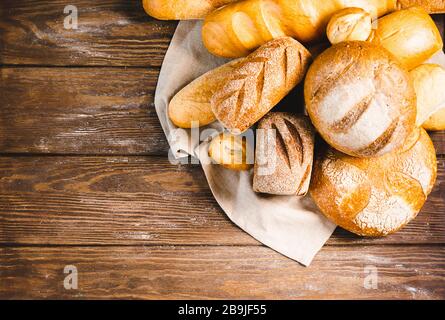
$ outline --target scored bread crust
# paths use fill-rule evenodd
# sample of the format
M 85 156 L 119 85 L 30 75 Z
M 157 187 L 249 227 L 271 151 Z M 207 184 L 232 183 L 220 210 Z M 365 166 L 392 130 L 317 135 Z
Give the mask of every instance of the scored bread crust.
M 314 147 L 314 139 L 315 131 L 310 122 L 309 118 L 303 115 L 294 115 L 290 113 L 277 112 L 275 113 L 270 113 L 261 120 L 257 129 L 255 164 L 254 169 L 253 188 L 255 192 L 265 193 L 279 195 L 295 195 L 302 196 L 306 194 L 309 188 L 313 163 Z
M 416 97 L 413 85 L 408 72 L 400 64 L 388 51 L 381 47 L 363 41 L 352 41 L 337 44 L 328 49 L 317 58 L 309 69 L 305 82 L 305 100 L 308 113 L 314 125 L 326 141 L 335 148 L 349 155 L 360 157 L 375 157 L 399 148 L 407 137 L 414 130 L 416 115 Z
M 168 107 L 168 114 L 171 121 L 177 126 L 183 128 L 191 128 L 194 126 L 205 126 L 217 120 L 211 108 L 210 101 L 212 96 L 221 86 L 224 81 L 228 76 L 244 59 L 240 58 L 229 62 L 204 74 L 190 83 L 178 92 L 171 100 Z
M 362 236 L 382 236 L 395 232 L 414 219 L 424 204 L 434 185 L 437 175 L 437 168 L 436 155 L 433 143 L 424 129 L 415 129 L 407 141 L 403 149 L 374 159 L 352 157 L 342 153 L 330 147 L 323 148 L 316 156 L 310 189 L 311 196 L 322 212 L 330 219 L 345 229 Z
M 235 134 L 242 133 L 259 120 L 286 96 L 296 85 L 302 81 L 311 61 L 311 53 L 297 41 L 289 37 L 285 37 L 270 41 L 247 57 L 230 75 L 221 88 L 213 96 L 211 100 L 211 107 L 216 117 L 229 131 Z
M 398 7 L 399 9 L 403 9 L 408 8 L 414 6 L 420 6 L 426 10 L 429 14 L 434 14 L 445 13 L 445 0 L 398 0 L 397 3 L 398 3 Z

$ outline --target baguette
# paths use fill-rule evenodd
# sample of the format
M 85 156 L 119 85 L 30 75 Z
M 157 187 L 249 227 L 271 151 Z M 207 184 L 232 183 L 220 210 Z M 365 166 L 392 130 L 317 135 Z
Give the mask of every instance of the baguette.
M 230 4 L 208 15 L 204 22 L 202 34 L 204 44 L 210 52 L 216 55 L 231 58 L 246 56 L 253 50 L 272 39 L 285 36 L 290 36 L 302 42 L 311 42 L 322 39 L 325 35 L 326 27 L 333 14 L 346 7 L 358 7 L 366 10 L 375 18 L 396 10 L 398 6 L 396 0 L 327 0 L 323 1 L 307 0 L 245 0 Z
M 216 118 L 211 108 L 210 101 L 212 96 L 221 86 L 224 81 L 233 70 L 240 64 L 243 59 L 238 59 L 230 62 L 222 66 L 208 72 L 195 80 L 178 92 L 169 103 L 168 114 L 171 121 L 177 126 L 183 128 L 188 128 L 204 126 L 214 122 Z
M 218 8 L 229 3 L 237 0 L 143 0 L 143 6 L 147 14 L 159 20 L 180 20 L 199 19 L 203 18 L 208 14 Z
M 371 37 L 371 41 L 376 44 L 382 46 L 396 56 L 403 65 L 409 70 L 413 69 L 421 64 L 443 48 L 443 41 L 436 25 L 428 13 L 422 7 L 412 7 L 407 9 L 394 12 L 384 17 L 380 18 L 377 22 L 377 28 Z
M 314 139 L 315 131 L 312 126 L 308 117 L 304 116 L 299 116 L 288 113 L 277 112 L 279 113 L 270 113 L 262 119 L 258 125 L 256 143 L 256 151 L 253 184 L 253 188 L 255 192 L 265 193 L 277 195 L 291 195 L 304 196 L 308 190 L 311 177 L 314 149 Z
M 286 96 L 296 85 L 302 81 L 311 61 L 311 55 L 305 47 L 295 40 L 289 37 L 272 40 L 250 55 L 238 66 L 233 71 L 219 90 L 213 96 L 211 100 L 212 110 L 216 117 L 231 133 L 238 134 L 243 132 L 259 120 Z
M 395 232 L 414 219 L 424 204 L 434 185 L 437 174 L 437 164 L 435 151 L 433 143 L 424 129 L 415 129 L 400 152 L 392 152 L 381 157 L 372 159 L 350 157 L 331 148 L 323 149 L 315 159 L 310 192 L 311 196 L 324 215 L 345 229 L 362 236 L 382 236 Z

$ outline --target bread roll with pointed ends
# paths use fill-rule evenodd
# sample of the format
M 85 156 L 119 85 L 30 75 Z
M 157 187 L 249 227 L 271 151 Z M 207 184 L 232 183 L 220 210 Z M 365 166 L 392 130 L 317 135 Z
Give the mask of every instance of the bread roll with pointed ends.
M 329 40 L 333 45 L 341 42 L 354 40 L 365 41 L 369 38 L 372 30 L 372 18 L 370 13 L 360 8 L 346 8 L 333 15 L 327 27 L 327 35 Z
M 210 102 L 211 98 L 216 91 L 221 88 L 224 81 L 233 70 L 241 63 L 243 59 L 237 59 L 206 73 L 195 80 L 178 92 L 169 103 L 168 114 L 171 121 L 177 126 L 183 128 L 188 128 L 205 126 L 217 120 L 211 108 Z
M 222 133 L 214 138 L 213 138 L 209 146 L 209 157 L 218 164 L 219 164 L 228 169 L 239 171 L 249 170 L 253 165 L 254 160 L 253 157 L 253 151 L 249 149 L 249 147 L 246 141 L 246 137 L 233 135 L 229 133 Z
M 413 80 L 414 86 L 417 96 L 417 119 L 416 124 L 430 131 L 445 130 L 445 69 L 438 65 L 434 64 L 423 64 L 411 71 L 410 73 Z
M 224 57 L 233 58 L 246 56 L 252 51 L 272 39 L 286 36 L 290 36 L 304 43 L 318 41 L 325 37 L 326 27 L 332 15 L 342 9 L 349 7 L 359 7 L 371 13 L 372 17 L 378 17 L 397 9 L 397 0 L 325 0 L 321 1 L 309 0 L 245 0 L 230 4 L 209 14 L 205 19 L 202 32 L 204 44 L 211 53 Z
M 205 18 L 204 17 L 219 7 L 237 0 L 143 0 L 143 6 L 147 14 L 159 20 L 184 20 Z
M 372 42 L 382 46 L 396 56 L 407 69 L 410 70 L 421 64 L 431 57 L 437 52 L 443 48 L 443 42 L 439 30 L 429 14 L 425 10 L 420 7 L 412 7 L 405 10 L 397 11 L 381 18 L 377 22 L 377 28 L 374 32 L 372 38 Z
M 400 147 L 415 127 L 416 111 L 416 96 L 409 74 L 391 54 L 381 47 L 362 41 L 343 42 L 333 46 L 320 55 L 311 66 L 305 79 L 305 100 L 308 113 L 315 127 L 329 144 L 335 148 L 351 156 L 364 157 L 373 157 L 380 156 Z
M 231 133 L 238 134 L 243 132 L 259 120 L 277 104 L 299 83 L 303 80 L 311 60 L 311 55 L 305 47 L 292 38 L 286 37 L 268 42 L 246 58 L 230 75 L 220 90 L 215 93 L 211 100 L 212 109 L 216 117 Z
M 398 152 L 392 152 L 381 157 L 371 159 L 351 157 L 331 148 L 326 149 L 316 156 L 310 189 L 310 193 L 315 202 L 323 213 L 334 222 L 345 229 L 362 236 L 383 236 L 395 232 L 414 219 L 424 204 L 434 185 L 437 174 L 436 156 L 433 144 L 425 130 L 416 128 L 408 140 L 403 149 Z
M 309 188 L 313 163 L 314 147 L 314 137 L 315 131 L 312 126 L 308 117 L 302 115 L 298 116 L 293 114 L 292 113 L 270 113 L 261 120 L 257 130 L 255 164 L 254 169 L 253 188 L 255 192 L 265 193 L 277 195 L 293 195 L 302 196 L 306 194 Z

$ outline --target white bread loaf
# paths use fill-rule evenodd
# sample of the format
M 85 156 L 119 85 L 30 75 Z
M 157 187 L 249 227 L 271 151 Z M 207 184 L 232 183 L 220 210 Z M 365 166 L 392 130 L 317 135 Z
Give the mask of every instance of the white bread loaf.
M 381 47 L 363 41 L 341 42 L 328 49 L 317 58 L 310 68 L 305 81 L 305 100 L 308 113 L 315 127 L 326 141 L 335 148 L 349 155 L 360 157 L 372 157 L 379 156 L 394 150 L 402 146 L 405 140 L 415 127 L 416 109 L 416 96 L 409 74 L 391 54 Z

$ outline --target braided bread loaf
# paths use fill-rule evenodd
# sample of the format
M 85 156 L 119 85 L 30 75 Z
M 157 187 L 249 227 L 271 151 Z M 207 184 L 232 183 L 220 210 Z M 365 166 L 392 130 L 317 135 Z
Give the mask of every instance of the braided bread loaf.
M 236 68 L 231 73 L 227 80 L 223 83 L 221 89 L 214 94 L 211 100 L 211 107 L 217 119 L 230 131 L 235 134 L 242 133 L 259 120 L 286 96 L 298 83 L 302 81 L 311 61 L 311 56 L 308 50 L 297 41 L 289 37 L 272 40 L 250 55 Z
M 306 194 L 308 190 L 311 177 L 314 147 L 314 137 L 315 131 L 312 126 L 308 117 L 304 116 L 299 116 L 288 113 L 276 112 L 278 113 L 270 113 L 261 120 L 257 128 L 256 151 L 253 184 L 254 191 L 264 193 L 279 195 L 295 195 L 302 196 Z
M 425 130 L 416 128 L 407 140 L 403 149 L 377 158 L 357 158 L 346 155 L 331 148 L 324 149 L 315 159 L 312 180 L 310 188 L 310 194 L 322 212 L 329 218 L 342 227 L 357 234 L 367 236 L 382 236 L 395 232 L 416 217 L 433 188 L 437 174 L 437 167 L 436 156 L 433 144 Z
M 305 98 L 307 110 L 314 125 L 326 141 L 335 148 L 349 155 L 360 157 L 370 157 L 379 156 L 400 147 L 415 127 L 416 111 L 416 95 L 409 74 L 391 54 L 383 48 L 367 42 L 357 41 L 339 43 L 328 49 L 317 58 L 310 68 L 305 80 Z

